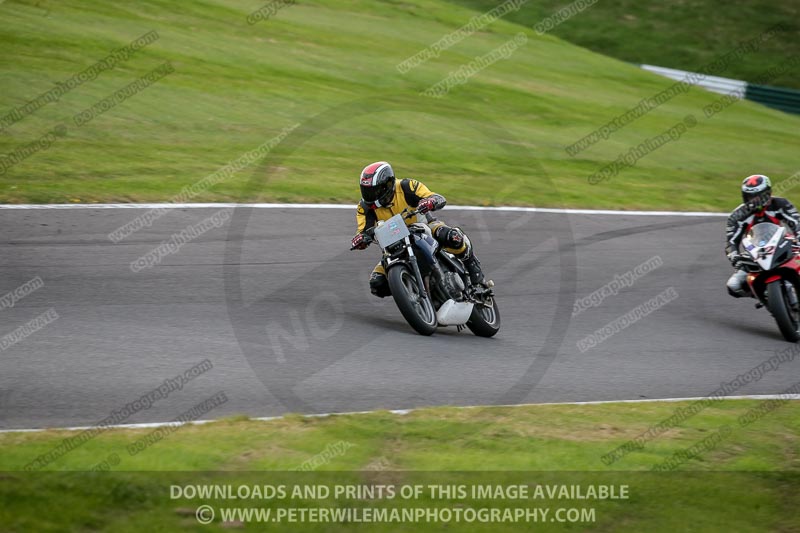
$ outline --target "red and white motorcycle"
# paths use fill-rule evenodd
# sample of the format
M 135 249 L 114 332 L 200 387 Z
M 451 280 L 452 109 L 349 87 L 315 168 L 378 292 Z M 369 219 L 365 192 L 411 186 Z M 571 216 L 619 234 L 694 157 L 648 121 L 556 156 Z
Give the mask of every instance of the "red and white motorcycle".
M 798 241 L 784 226 L 766 222 L 754 225 L 747 233 L 741 242 L 745 253 L 742 266 L 747 273 L 747 282 L 751 291 L 759 301 L 756 308 L 766 306 L 775 319 L 782 334 L 787 341 L 796 342 L 800 339 L 800 275 L 800 266 Z

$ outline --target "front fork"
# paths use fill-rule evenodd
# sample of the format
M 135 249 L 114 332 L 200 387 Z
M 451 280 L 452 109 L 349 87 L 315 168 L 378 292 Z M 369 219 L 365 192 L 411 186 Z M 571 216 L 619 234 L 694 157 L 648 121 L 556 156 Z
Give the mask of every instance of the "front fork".
M 753 283 L 748 283 L 748 287 L 752 294 L 756 296 L 760 303 L 756 307 L 763 307 L 766 303 L 767 286 L 772 283 L 780 283 L 782 284 L 789 283 L 794 290 L 786 291 L 785 287 L 782 287 L 784 293 L 788 292 L 788 302 L 792 311 L 796 312 L 800 312 L 800 303 L 798 300 L 797 288 L 791 280 L 781 277 L 782 278 L 767 282 L 763 286 L 763 291 L 756 291 Z
M 789 291 L 787 295 L 788 297 L 789 304 L 792 310 L 796 312 L 798 311 L 798 305 L 797 292 L 796 287 L 792 284 L 793 290 Z M 784 283 L 792 283 L 788 280 L 783 279 L 779 282 Z
M 424 300 L 429 298 L 427 290 L 420 271 L 417 259 L 414 253 L 413 247 L 408 236 L 405 239 L 409 256 L 409 261 L 412 267 L 413 272 L 417 281 L 418 286 L 420 290 L 420 298 Z

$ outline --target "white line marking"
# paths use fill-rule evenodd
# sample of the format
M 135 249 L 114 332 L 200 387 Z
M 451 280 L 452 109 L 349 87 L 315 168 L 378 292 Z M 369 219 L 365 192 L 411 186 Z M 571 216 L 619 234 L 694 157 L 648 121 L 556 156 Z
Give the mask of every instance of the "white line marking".
M 0 209 L 11 210 L 39 209 L 43 210 L 96 209 L 193 209 L 201 208 L 212 209 L 246 207 L 258 209 L 356 209 L 356 203 L 350 204 L 301 204 L 279 203 L 177 203 L 105 204 L 0 204 Z M 505 212 L 533 212 L 567 214 L 612 215 L 649 216 L 717 217 L 727 217 L 730 213 L 708 212 L 662 211 L 636 211 L 546 208 L 504 206 L 500 207 L 448 205 L 447 210 L 494 211 Z
M 509 408 L 543 406 L 576 405 L 600 405 L 609 404 L 671 402 L 694 401 L 706 399 L 710 397 L 689 397 L 683 398 L 646 399 L 567 402 L 492 405 L 448 406 L 463 409 L 492 408 Z M 209 419 L 183 422 L 161 422 L 124 424 L 104 426 L 104 429 L 141 429 L 189 425 L 201 425 L 216 422 L 220 420 Z M 746 395 L 722 397 L 718 400 L 800 400 L 800 394 L 774 394 L 770 395 Z M 24 433 L 50 431 L 83 431 L 100 427 L 98 426 L 79 426 L 75 427 L 47 428 L 12 429 L 2 429 L 0 433 Z M 320 418 L 336 416 L 369 414 L 379 412 L 386 412 L 384 410 L 340 412 L 313 414 L 301 414 L 300 417 L 311 418 Z M 389 410 L 388 412 L 398 415 L 406 415 L 419 410 L 436 408 L 436 406 Z M 284 415 L 248 418 L 251 421 L 268 421 L 284 419 Z

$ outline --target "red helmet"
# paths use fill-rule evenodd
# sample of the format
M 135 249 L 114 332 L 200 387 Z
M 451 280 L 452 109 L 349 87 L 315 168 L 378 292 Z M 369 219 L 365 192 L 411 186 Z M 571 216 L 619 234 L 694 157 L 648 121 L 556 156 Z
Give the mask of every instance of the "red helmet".
M 744 179 L 742 183 L 742 193 L 743 203 L 751 209 L 758 210 L 762 209 L 770 203 L 771 197 L 771 183 L 769 177 L 762 175 L 751 175 Z
M 383 207 L 391 205 L 394 195 L 395 183 L 395 178 L 393 170 L 390 164 L 384 161 L 379 161 L 366 166 L 362 171 L 360 177 L 360 186 L 362 199 L 368 208 L 372 208 Z

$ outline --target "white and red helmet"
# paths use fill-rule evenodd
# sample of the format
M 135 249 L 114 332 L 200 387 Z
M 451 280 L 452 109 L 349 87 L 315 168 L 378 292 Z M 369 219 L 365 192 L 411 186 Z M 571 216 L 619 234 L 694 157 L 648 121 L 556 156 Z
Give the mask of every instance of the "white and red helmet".
M 360 177 L 360 186 L 362 198 L 367 207 L 373 209 L 390 205 L 393 199 L 395 186 L 395 178 L 393 170 L 390 164 L 384 161 L 379 161 L 366 166 L 362 171 Z
M 744 179 L 741 186 L 743 203 L 751 209 L 758 210 L 762 209 L 770 203 L 771 197 L 771 183 L 769 178 L 764 175 L 751 175 Z

